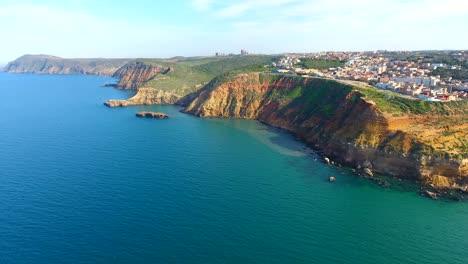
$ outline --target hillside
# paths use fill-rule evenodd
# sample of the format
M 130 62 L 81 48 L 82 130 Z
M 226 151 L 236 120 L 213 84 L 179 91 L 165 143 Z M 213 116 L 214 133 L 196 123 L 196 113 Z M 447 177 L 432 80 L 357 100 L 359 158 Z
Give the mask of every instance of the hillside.
M 1 70 L 10 73 L 29 73 L 52 74 L 81 74 L 104 75 L 113 75 L 115 71 L 124 65 L 130 60 L 126 59 L 103 59 L 99 58 L 93 59 L 68 59 L 47 55 L 24 55 L 9 63 Z
M 257 119 L 268 124 L 288 130 L 329 157 L 342 163 L 358 168 L 363 168 L 367 164 L 375 172 L 393 176 L 413 179 L 445 188 L 465 188 L 468 184 L 468 151 L 467 132 L 468 102 L 436 103 L 409 99 L 393 94 L 391 96 L 374 88 L 364 86 L 360 87 L 329 80 L 255 73 L 249 74 L 225 74 L 215 79 L 194 95 L 193 100 L 189 101 L 185 112 L 204 117 L 227 117 Z
M 187 95 L 193 93 L 208 83 L 218 75 L 229 72 L 246 72 L 254 70 L 267 70 L 263 67 L 270 64 L 275 58 L 274 56 L 260 55 L 253 55 L 249 56 L 212 57 L 176 58 L 163 60 L 159 59 L 138 59 L 122 67 L 114 76 L 121 79 L 116 86 L 123 88 L 138 89 L 136 96 L 127 100 L 111 100 L 105 105 L 112 106 L 124 106 L 140 104 L 149 104 L 160 103 L 173 104 Z M 130 66 L 130 70 L 124 71 Z

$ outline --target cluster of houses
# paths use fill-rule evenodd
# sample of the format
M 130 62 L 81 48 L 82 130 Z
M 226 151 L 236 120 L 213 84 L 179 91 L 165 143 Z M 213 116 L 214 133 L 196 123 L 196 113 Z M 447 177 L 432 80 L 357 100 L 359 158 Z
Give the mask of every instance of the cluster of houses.
M 298 55 L 294 56 L 287 56 L 280 58 L 277 62 L 273 62 L 272 65 L 277 68 L 279 69 L 286 70 L 293 69 L 295 64 L 296 64 L 302 61 L 300 59 Z
M 455 80 L 451 78 L 442 78 L 439 76 L 431 76 L 431 73 L 438 68 L 445 68 L 449 70 L 461 70 L 461 66 L 454 66 L 441 63 L 434 63 L 414 60 L 396 59 L 399 56 L 388 56 L 388 53 L 380 52 L 326 52 L 304 55 L 290 55 L 280 59 L 277 63 L 273 64 L 278 68 L 274 72 L 285 73 L 292 73 L 301 75 L 366 82 L 380 89 L 384 89 L 430 101 L 447 101 L 464 99 L 468 99 L 468 80 Z M 331 59 L 335 60 L 346 61 L 342 67 L 332 68 L 321 70 L 299 68 L 294 66 L 302 57 L 322 59 Z M 468 53 L 464 52 L 456 55 L 468 58 Z

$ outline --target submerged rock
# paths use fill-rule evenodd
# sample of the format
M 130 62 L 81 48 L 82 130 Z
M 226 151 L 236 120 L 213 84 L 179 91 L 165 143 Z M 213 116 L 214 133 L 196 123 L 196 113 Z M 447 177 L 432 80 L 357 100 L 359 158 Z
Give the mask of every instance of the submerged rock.
M 377 183 L 381 186 L 384 187 L 388 187 L 391 185 L 386 181 L 381 180 Z
M 421 194 L 424 196 L 426 196 L 432 199 L 437 199 L 439 198 L 439 194 L 434 192 L 432 192 L 428 190 L 423 190 Z
M 140 117 L 154 118 L 159 119 L 166 119 L 170 117 L 167 114 L 159 112 L 139 112 L 135 114 L 137 115 L 135 116 Z

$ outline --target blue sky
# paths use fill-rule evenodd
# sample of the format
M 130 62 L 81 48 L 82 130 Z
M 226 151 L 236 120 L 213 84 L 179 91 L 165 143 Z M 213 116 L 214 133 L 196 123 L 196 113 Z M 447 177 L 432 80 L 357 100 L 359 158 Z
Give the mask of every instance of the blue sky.
M 306 52 L 333 50 L 345 51 L 386 49 L 394 50 L 443 49 L 468 49 L 468 1 L 464 0 L 272 0 L 227 0 L 223 1 L 203 0 L 132 1 L 50 0 L 39 1 L 9 0 L 0 0 L 0 31 L 1 37 L 0 62 L 4 63 L 24 54 L 50 54 L 65 57 L 161 57 L 203 55 L 211 55 L 217 52 L 238 53 L 241 48 L 257 53 Z

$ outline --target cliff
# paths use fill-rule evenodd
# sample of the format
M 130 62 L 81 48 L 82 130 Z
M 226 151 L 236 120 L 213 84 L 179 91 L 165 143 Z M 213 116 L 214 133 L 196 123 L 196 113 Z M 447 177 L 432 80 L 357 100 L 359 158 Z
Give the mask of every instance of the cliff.
M 164 104 L 175 104 L 181 99 L 180 95 L 167 91 L 151 88 L 139 88 L 136 94 L 132 97 L 126 100 L 110 100 L 104 103 L 107 107 L 122 107 L 136 105 L 141 105 Z
M 46 55 L 24 55 L 6 65 L 2 70 L 9 73 L 28 73 L 51 74 L 81 74 L 102 75 L 106 75 L 110 76 L 114 74 L 114 72 L 129 61 L 125 59 L 66 59 L 58 57 Z
M 171 69 L 170 67 L 158 66 L 159 65 L 146 64 L 142 62 L 136 62 L 128 63 L 116 71 L 113 75 L 114 78 L 118 78 L 120 80 L 116 86 L 118 88 L 135 90 L 143 85 L 158 74 L 167 74 Z
M 468 185 L 468 124 L 464 121 L 468 116 L 468 105 L 466 101 L 452 104 L 432 103 L 391 96 L 368 87 L 358 87 L 329 80 L 253 73 L 249 74 L 223 75 L 215 79 L 196 93 L 184 112 L 203 117 L 228 117 L 254 119 L 288 130 L 327 156 L 341 163 L 358 168 L 368 168 L 375 172 L 402 178 L 413 179 L 442 188 L 466 189 Z
M 170 104 L 186 102 L 189 94 L 192 94 L 208 83 L 217 76 L 228 71 L 248 71 L 259 68 L 265 70 L 264 65 L 270 65 L 275 58 L 274 56 L 259 55 L 257 56 L 237 56 L 215 57 L 207 57 L 160 59 L 142 59 L 129 63 L 118 70 L 113 76 L 120 79 L 116 87 L 124 89 L 138 89 L 137 95 L 127 100 L 111 100 L 105 103 L 109 106 L 124 106 L 140 104 Z

